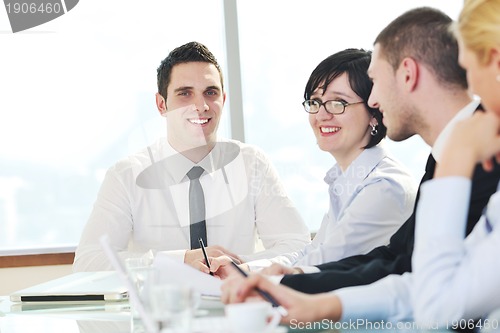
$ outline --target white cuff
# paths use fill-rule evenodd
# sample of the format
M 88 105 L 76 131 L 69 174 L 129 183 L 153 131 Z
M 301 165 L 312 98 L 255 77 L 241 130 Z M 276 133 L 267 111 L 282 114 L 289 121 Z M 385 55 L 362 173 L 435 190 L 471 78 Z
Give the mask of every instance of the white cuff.
M 167 256 L 172 259 L 178 262 L 183 263 L 184 263 L 185 255 L 187 251 L 188 250 L 173 250 L 169 251 L 158 251 L 156 255 L 157 256 Z
M 271 265 L 272 263 L 273 262 L 268 259 L 258 259 L 260 260 L 255 260 L 247 262 L 246 263 L 250 271 L 257 271 L 262 269 Z
M 268 279 L 270 281 L 276 285 L 279 285 L 284 276 L 285 275 L 273 275 L 269 276 L 266 276 Z
M 321 270 L 315 266 L 295 266 L 293 267 L 301 269 L 305 274 L 317 273 L 321 272 Z

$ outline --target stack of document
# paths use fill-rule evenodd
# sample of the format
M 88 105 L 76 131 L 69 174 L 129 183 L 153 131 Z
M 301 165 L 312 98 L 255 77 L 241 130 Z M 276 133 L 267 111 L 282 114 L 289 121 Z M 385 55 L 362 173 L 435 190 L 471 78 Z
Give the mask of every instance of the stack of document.
M 218 278 L 202 272 L 189 265 L 176 261 L 167 255 L 166 254 L 158 253 L 153 263 L 153 266 L 161 275 L 162 280 L 166 283 L 178 285 L 185 285 L 200 293 L 202 296 L 218 298 L 221 294 L 221 289 L 222 281 Z

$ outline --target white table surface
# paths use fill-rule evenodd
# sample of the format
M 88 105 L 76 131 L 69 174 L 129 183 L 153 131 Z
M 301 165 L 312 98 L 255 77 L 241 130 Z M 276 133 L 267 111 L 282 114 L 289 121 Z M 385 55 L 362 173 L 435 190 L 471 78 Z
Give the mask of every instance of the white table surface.
M 0 296 L 0 333 L 134 333 L 131 323 L 130 309 L 128 302 L 97 303 L 84 305 L 39 305 L 11 302 L 7 296 Z M 195 333 L 202 332 L 219 333 L 231 333 L 227 327 L 221 328 L 220 320 L 224 313 L 223 304 L 215 300 L 203 300 L 195 316 Z M 305 332 L 333 332 L 340 333 L 361 332 L 373 332 L 373 330 L 360 328 L 356 330 L 348 329 L 338 329 L 324 325 L 315 330 L 293 329 L 281 326 L 274 333 L 290 332 L 294 333 Z M 403 332 L 407 333 L 424 332 L 413 329 L 398 330 L 394 329 L 388 330 L 380 329 L 376 331 Z M 217 322 L 218 330 L 212 325 L 214 318 Z M 432 330 L 432 333 L 444 332 L 439 330 Z

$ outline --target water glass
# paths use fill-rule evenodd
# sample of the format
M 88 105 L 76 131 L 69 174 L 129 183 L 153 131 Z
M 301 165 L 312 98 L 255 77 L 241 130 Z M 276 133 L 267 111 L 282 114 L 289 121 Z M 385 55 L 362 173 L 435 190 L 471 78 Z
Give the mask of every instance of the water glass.
M 124 260 L 127 272 L 134 284 L 138 296 L 146 311 L 149 311 L 149 302 L 147 290 L 147 284 L 153 272 L 150 261 L 143 258 L 128 258 Z M 138 312 L 131 302 L 131 324 L 133 333 L 141 333 L 145 332 Z
M 187 286 L 158 282 L 152 282 L 149 288 L 149 298 L 151 310 L 154 318 L 158 323 L 162 333 L 184 333 L 191 332 L 193 313 L 196 305 L 195 294 L 191 288 Z

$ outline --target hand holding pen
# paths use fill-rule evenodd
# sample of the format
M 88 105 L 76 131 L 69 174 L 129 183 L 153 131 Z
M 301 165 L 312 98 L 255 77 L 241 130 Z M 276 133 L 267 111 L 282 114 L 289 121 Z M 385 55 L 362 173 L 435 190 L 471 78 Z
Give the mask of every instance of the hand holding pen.
M 288 314 L 287 310 L 283 307 L 268 293 L 259 289 L 260 288 L 255 288 L 256 292 L 260 295 L 266 300 L 270 302 L 277 310 L 281 315 L 281 316 L 286 317 Z M 205 247 L 204 243 L 202 238 L 199 238 L 199 243 L 203 253 L 207 266 L 210 271 L 210 264 Z M 248 274 L 243 270 L 233 261 L 231 261 L 231 263 L 243 276 L 248 277 Z M 213 272 L 208 273 L 213 276 Z
M 339 297 L 333 293 L 307 294 L 294 290 L 289 287 L 279 284 L 275 284 L 269 278 L 259 273 L 250 275 L 244 279 L 233 277 L 224 281 L 221 288 L 221 301 L 225 304 L 244 302 L 253 296 L 256 292 L 265 299 L 270 299 L 282 316 L 281 323 L 304 322 L 314 322 L 326 319 L 333 321 L 339 321 L 342 317 L 342 303 Z M 244 271 L 240 274 L 246 275 Z
M 262 290 L 258 288 L 255 288 L 255 290 L 259 295 L 272 304 L 272 306 L 276 308 L 279 313 L 284 317 L 288 316 L 288 311 L 282 306 L 281 306 L 275 298 L 267 292 Z M 248 277 L 248 274 L 235 263 L 231 261 L 231 263 L 235 269 L 236 268 L 244 277 Z
M 210 264 L 209 260 L 205 247 L 204 243 L 202 238 L 199 238 L 199 241 L 200 247 L 202 250 L 206 264 L 209 270 L 210 270 Z M 209 274 L 213 276 L 214 276 L 213 272 L 210 271 Z

